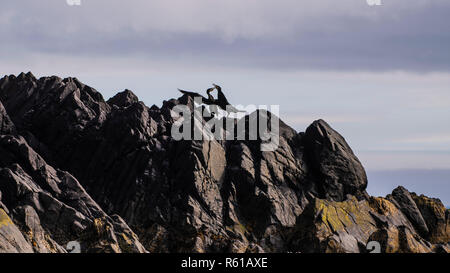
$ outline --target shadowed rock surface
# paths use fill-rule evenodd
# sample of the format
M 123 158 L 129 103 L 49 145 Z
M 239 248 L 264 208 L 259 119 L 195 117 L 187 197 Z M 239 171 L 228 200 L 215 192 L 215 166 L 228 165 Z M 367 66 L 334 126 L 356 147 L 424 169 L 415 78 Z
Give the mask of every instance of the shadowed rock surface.
M 399 187 L 388 198 L 371 197 L 366 193 L 367 178 L 363 167 L 343 137 L 322 120 L 315 121 L 304 133 L 298 133 L 280 120 L 280 146 L 273 152 L 260 152 L 261 140 L 193 141 L 175 141 L 171 136 L 172 125 L 180 118 L 171 109 L 177 105 L 186 105 L 192 109 L 196 106 L 188 96 L 164 101 L 162 107 L 146 107 L 131 91 L 126 90 L 106 101 L 99 92 L 73 78 L 46 77 L 37 79 L 31 73 L 7 76 L 0 80 L 0 252 L 64 252 L 68 241 L 80 241 L 83 251 L 100 252 L 332 252 L 365 252 L 367 241 L 378 240 L 385 252 L 449 252 L 449 213 L 439 200 L 417 195 Z M 238 121 L 247 125 L 254 115 L 250 114 Z M 277 118 L 264 110 L 257 113 Z

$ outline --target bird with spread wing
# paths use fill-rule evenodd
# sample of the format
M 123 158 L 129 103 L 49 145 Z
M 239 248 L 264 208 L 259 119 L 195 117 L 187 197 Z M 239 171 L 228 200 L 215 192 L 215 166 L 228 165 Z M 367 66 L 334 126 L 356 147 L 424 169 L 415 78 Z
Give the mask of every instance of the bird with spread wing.
M 230 104 L 226 98 L 223 92 L 221 87 L 215 84 L 213 84 L 214 88 L 216 89 L 218 93 L 218 97 L 216 101 L 215 101 L 218 106 L 229 113 L 233 113 L 246 112 L 244 111 L 239 110 Z
M 213 107 L 212 111 L 216 113 L 217 113 L 217 106 L 228 113 L 235 113 L 244 112 L 246 111 L 241 111 L 236 108 L 229 103 L 224 94 L 222 91 L 221 87 L 215 84 L 213 84 L 214 87 L 207 89 L 206 92 L 208 96 L 208 98 L 206 98 L 199 94 L 199 93 L 187 91 L 179 89 L 178 90 L 182 93 L 187 95 L 193 98 L 196 97 L 200 97 L 202 98 L 202 102 Z M 210 94 L 215 90 L 217 90 L 218 94 L 218 98 L 216 99 Z

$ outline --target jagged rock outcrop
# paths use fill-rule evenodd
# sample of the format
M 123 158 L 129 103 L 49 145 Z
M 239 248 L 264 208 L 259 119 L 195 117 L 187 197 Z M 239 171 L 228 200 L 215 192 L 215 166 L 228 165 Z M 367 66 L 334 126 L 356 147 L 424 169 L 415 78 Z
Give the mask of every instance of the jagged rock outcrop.
M 76 179 L 69 173 L 52 167 L 38 154 L 31 148 L 23 137 L 16 134 L 14 126 L 0 101 L 0 119 L 3 125 L 0 136 L 0 251 L 9 252 L 66 252 L 65 244 L 71 241 L 79 241 L 82 251 L 121 252 L 146 252 L 137 237 L 119 216 L 108 216 L 86 192 Z
M 0 253 L 31 253 L 33 252 L 31 244 L 28 243 L 21 232 L 17 227 L 11 220 L 7 214 L 4 210 L 0 208 Z
M 367 199 L 368 196 L 365 190 L 367 186 L 367 177 L 364 169 L 362 165 L 342 136 L 331 128 L 324 120 L 317 120 L 307 128 L 304 136 L 305 142 L 306 155 L 312 164 L 314 173 L 319 179 L 317 185 L 320 197 L 337 201 L 341 201 L 345 200 L 347 194 L 355 196 L 359 199 Z
M 359 201 L 354 197 L 345 201 L 339 202 L 317 199 L 307 207 L 301 217 L 300 222 L 292 236 L 292 244 L 295 250 L 306 252 L 326 252 L 330 253 L 367 252 L 367 242 L 374 241 L 380 242 L 382 253 L 397 253 L 401 252 L 408 253 L 438 252 L 448 248 L 448 240 L 435 241 L 436 245 L 431 243 L 419 235 L 417 227 L 413 225 L 397 206 L 385 198 L 377 197 L 371 197 L 367 200 Z
M 139 100 L 137 96 L 131 91 L 127 89 L 117 94 L 106 102 L 110 105 L 114 105 L 118 107 L 127 107 L 132 105 L 133 104 L 138 102 Z
M 445 207 L 439 199 L 431 198 L 421 195 L 419 196 L 414 193 L 410 193 L 412 198 L 416 204 L 424 221 L 429 231 L 424 237 L 432 243 L 444 243 L 450 241 L 450 210 L 446 209 Z
M 404 214 L 417 229 L 422 236 L 426 236 L 430 232 L 422 216 L 422 215 L 412 197 L 408 190 L 400 186 L 393 190 L 392 194 L 387 196 L 387 199 L 394 203 Z
M 121 251 L 146 252 L 137 237 L 119 216 L 108 217 L 84 190 L 75 178 L 68 173 L 51 167 L 29 147 L 23 138 L 10 135 L 0 135 L 0 191 L 7 194 L 2 194 L 1 202 L 2 212 L 9 212 L 16 224 L 7 219 L 5 227 L 13 229 L 17 225 L 24 235 L 27 244 L 23 243 L 22 237 L 15 232 L 9 234 L 18 245 L 16 251 L 53 252 L 65 252 L 65 244 L 71 241 L 79 241 L 82 251 L 123 252 Z M 102 226 L 103 230 L 99 233 L 98 226 Z M 5 234 L 10 232 L 1 229 Z
M 7 114 L 5 109 L 2 103 L 0 101 L 0 134 L 10 134 L 15 132 L 15 128 L 14 125 Z
M 6 225 L 0 226 L 0 251 L 37 252 L 63 252 L 67 241 L 81 241 L 84 251 L 139 252 L 281 252 L 291 251 L 312 252 L 364 252 L 368 240 L 379 240 L 386 252 L 417 252 L 448 251 L 449 221 L 448 210 L 437 200 L 397 190 L 388 198 L 373 198 L 366 193 L 367 179 L 364 169 L 344 139 L 323 120 L 316 121 L 303 133 L 298 133 L 280 120 L 280 144 L 274 152 L 261 152 L 261 140 L 175 140 L 171 135 L 172 126 L 181 118 L 172 110 L 175 105 L 186 105 L 193 111 L 196 107 L 191 98 L 185 96 L 163 102 L 162 108 L 155 106 L 149 108 L 128 89 L 105 101 L 99 92 L 73 78 L 46 77 L 37 79 L 30 73 L 17 75 L 7 76 L 0 80 L 0 203 Z M 247 124 L 255 115 L 249 115 L 236 122 Z M 11 244 L 11 237 L 1 237 L 6 231 L 19 245 Z M 267 112 L 259 110 L 258 114 L 278 118 Z

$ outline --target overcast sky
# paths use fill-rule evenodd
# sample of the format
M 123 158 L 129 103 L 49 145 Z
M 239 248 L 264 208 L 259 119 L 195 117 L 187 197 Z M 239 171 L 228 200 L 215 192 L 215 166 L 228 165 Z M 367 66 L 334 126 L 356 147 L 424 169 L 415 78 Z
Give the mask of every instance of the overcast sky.
M 298 131 L 303 131 L 314 119 L 324 118 L 347 139 L 368 170 L 407 169 L 450 169 L 450 0 L 382 0 L 382 6 L 370 6 L 363 0 L 134 0 L 81 0 L 81 6 L 68 6 L 65 0 L 4 0 L 0 10 L 0 74 L 17 74 L 23 71 L 31 71 L 37 76 L 53 75 L 74 76 L 97 89 L 107 98 L 126 88 L 133 90 L 147 105 L 161 104 L 162 100 L 179 96 L 175 88 L 203 91 L 213 82 L 220 83 L 233 104 L 280 104 L 282 118 Z

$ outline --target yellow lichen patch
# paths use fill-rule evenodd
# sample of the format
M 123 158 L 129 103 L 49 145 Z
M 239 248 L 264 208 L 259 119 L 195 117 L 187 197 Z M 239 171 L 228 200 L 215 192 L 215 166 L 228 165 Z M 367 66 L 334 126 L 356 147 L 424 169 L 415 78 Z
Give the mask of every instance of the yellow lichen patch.
M 425 207 L 433 211 L 434 214 L 437 215 L 442 216 L 440 217 L 445 218 L 446 209 L 442 203 L 430 198 L 423 195 L 418 196 L 412 193 L 412 197 L 420 209 L 421 208 Z
M 97 234 L 97 235 L 102 236 L 105 231 L 105 223 L 102 218 L 97 218 L 95 219 L 94 220 L 94 227 Z
M 27 236 L 33 247 L 33 248 L 37 248 L 38 247 L 38 243 L 36 241 L 34 237 L 35 237 L 34 232 L 33 234 L 33 230 L 29 229 L 25 232 L 26 237 Z
M 121 236 L 124 241 L 129 245 L 131 245 L 134 243 L 123 233 L 121 233 Z
M 128 237 L 125 233 L 120 233 L 118 237 L 118 243 L 121 250 L 121 252 L 130 253 L 132 253 L 133 247 L 133 243 Z
M 111 249 L 109 250 L 113 253 L 122 253 L 122 252 L 118 244 L 109 244 L 109 245 Z
M 399 252 L 400 247 L 399 242 L 399 234 L 398 229 L 394 228 L 395 227 L 390 227 L 387 231 L 387 235 L 386 248 L 385 252 L 388 253 L 395 253 Z M 374 238 L 375 240 L 378 238 Z
M 428 196 L 422 195 L 418 196 L 414 194 L 412 194 L 412 197 L 417 204 L 429 207 L 432 207 L 441 213 L 445 213 L 446 209 L 445 208 L 441 202 L 439 202 L 439 200 L 427 197 Z
M 445 223 L 446 219 L 446 209 L 443 204 L 439 201 L 435 199 L 427 197 L 423 195 L 417 196 L 416 194 L 412 194 L 412 197 L 420 210 L 424 210 L 431 214 L 435 216 L 438 220 L 435 224 L 433 223 L 428 227 L 430 228 L 429 241 L 432 243 L 446 243 L 450 241 L 450 227 Z
M 243 224 L 239 223 L 235 225 L 235 230 L 238 230 L 243 236 L 247 233 L 247 229 Z
M 341 202 L 336 202 L 319 199 L 316 199 L 315 209 L 320 217 L 320 222 L 333 232 L 335 232 L 357 225 L 364 231 L 369 228 L 369 223 L 373 221 L 371 217 L 368 212 L 369 208 L 366 201 L 360 202 L 354 198 Z
M 6 226 L 10 224 L 12 224 L 12 222 L 8 215 L 6 213 L 3 209 L 0 209 L 0 227 Z
M 398 213 L 398 210 L 395 205 L 388 200 L 384 198 L 378 197 L 371 197 L 369 203 L 370 207 L 380 214 L 387 216 L 388 215 L 394 215 Z
M 322 223 L 329 227 L 333 232 L 341 230 L 345 227 L 344 226 L 339 219 L 335 207 L 329 204 L 324 203 L 320 206 L 321 214 L 321 219 Z

